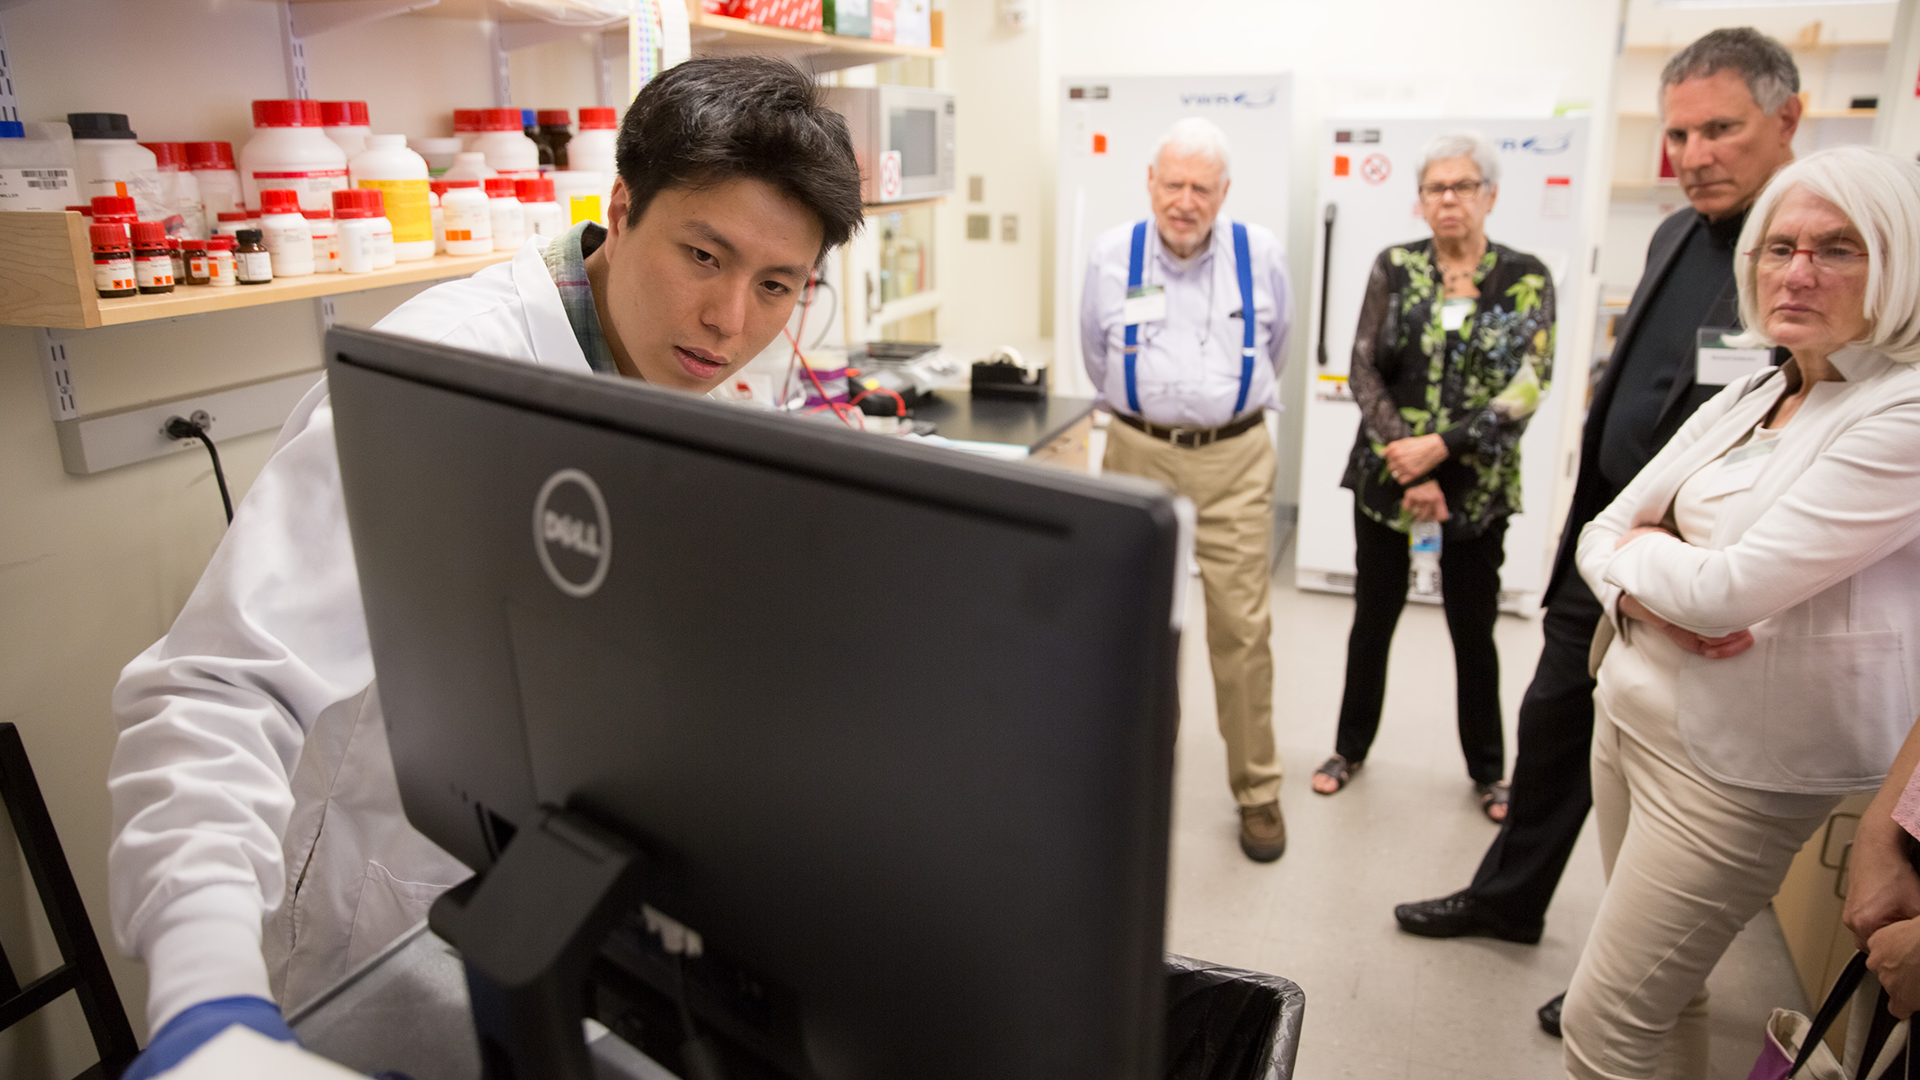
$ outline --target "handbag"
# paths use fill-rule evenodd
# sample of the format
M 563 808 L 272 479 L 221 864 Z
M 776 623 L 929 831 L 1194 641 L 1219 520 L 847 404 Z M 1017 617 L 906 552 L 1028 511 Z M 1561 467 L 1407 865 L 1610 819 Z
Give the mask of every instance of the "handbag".
M 1839 1013 L 1856 992 L 1867 971 L 1867 953 L 1858 951 L 1841 973 L 1813 1020 L 1794 1010 L 1775 1008 L 1766 1025 L 1763 1046 L 1747 1080 L 1791 1080 L 1797 1076 L 1814 1080 L 1847 1080 L 1844 1068 L 1823 1041 Z M 1854 1075 L 1855 1080 L 1887 1080 L 1911 1076 L 1905 1051 L 1907 1021 L 1896 1021 L 1888 1010 L 1888 993 L 1882 988 L 1876 1000 L 1873 1020 Z

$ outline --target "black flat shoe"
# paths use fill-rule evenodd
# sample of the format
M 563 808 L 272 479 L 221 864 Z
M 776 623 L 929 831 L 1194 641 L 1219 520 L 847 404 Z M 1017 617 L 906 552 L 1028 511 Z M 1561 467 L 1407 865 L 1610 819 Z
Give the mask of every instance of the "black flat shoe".
M 1543 1031 L 1556 1038 L 1562 1038 L 1561 1019 L 1565 996 L 1564 991 L 1539 1008 L 1536 1015 Z
M 1466 936 L 1484 936 L 1528 945 L 1537 944 L 1542 937 L 1543 925 L 1519 926 L 1504 920 L 1471 896 L 1466 889 L 1446 897 L 1396 906 L 1394 915 L 1402 929 L 1415 935 L 1433 938 L 1452 938 Z

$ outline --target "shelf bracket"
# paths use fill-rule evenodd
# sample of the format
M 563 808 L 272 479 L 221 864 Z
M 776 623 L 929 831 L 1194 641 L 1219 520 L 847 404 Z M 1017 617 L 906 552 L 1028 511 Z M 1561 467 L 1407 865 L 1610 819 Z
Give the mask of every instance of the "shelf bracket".
M 79 412 L 63 335 L 58 335 L 50 329 L 42 328 L 39 332 L 42 346 L 43 376 L 51 416 L 55 423 L 77 419 Z
M 359 23 L 373 21 L 438 5 L 439 0 L 323 0 L 314 2 L 291 5 L 291 26 L 294 37 L 305 38 Z
M 501 22 L 492 22 L 489 40 L 491 53 L 496 108 L 507 108 L 513 105 L 512 97 L 510 56 L 505 27 Z
M 295 99 L 309 98 L 308 82 L 303 39 L 296 29 L 293 5 L 287 0 L 280 0 L 279 5 L 282 49 L 289 97 Z

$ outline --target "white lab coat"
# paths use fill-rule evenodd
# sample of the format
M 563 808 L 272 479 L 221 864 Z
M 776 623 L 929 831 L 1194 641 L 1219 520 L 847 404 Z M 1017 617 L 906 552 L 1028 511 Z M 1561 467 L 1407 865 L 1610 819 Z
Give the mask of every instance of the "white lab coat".
M 433 898 L 471 872 L 408 825 L 399 802 L 377 691 L 346 520 L 325 380 L 295 408 L 205 573 L 169 633 L 125 667 L 112 701 L 121 732 L 108 776 L 116 829 L 109 855 L 111 909 L 117 943 L 151 967 L 148 1021 L 155 1031 L 178 1011 L 201 1001 L 242 994 L 269 996 L 291 1011 L 423 918 Z M 535 238 L 510 261 L 417 295 L 377 324 L 377 329 L 577 372 L 590 373 Z

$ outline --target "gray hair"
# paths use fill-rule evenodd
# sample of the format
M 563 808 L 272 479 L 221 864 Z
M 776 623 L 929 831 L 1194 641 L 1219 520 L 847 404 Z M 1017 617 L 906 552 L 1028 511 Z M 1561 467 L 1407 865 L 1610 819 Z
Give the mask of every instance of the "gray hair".
M 1688 79 L 1708 77 L 1722 70 L 1734 70 L 1743 78 L 1755 102 L 1764 113 L 1776 114 L 1786 101 L 1800 89 L 1800 76 L 1792 56 L 1779 42 L 1751 27 L 1716 29 L 1686 47 L 1669 61 L 1661 74 L 1660 97 L 1663 110 L 1666 90 Z
M 1862 312 L 1871 325 L 1863 343 L 1901 364 L 1920 361 L 1920 247 L 1913 239 L 1920 234 L 1920 165 L 1882 149 L 1859 146 L 1842 146 L 1814 153 L 1789 165 L 1777 173 L 1762 192 L 1748 216 L 1736 246 L 1735 267 L 1741 322 L 1748 329 L 1734 341 L 1743 345 L 1774 344 L 1765 333 L 1758 308 L 1756 261 L 1748 255 L 1763 242 L 1782 199 L 1794 188 L 1802 188 L 1834 204 L 1861 234 L 1867 246 L 1869 266 Z
M 1485 134 L 1475 130 L 1462 130 L 1441 134 L 1430 141 L 1422 151 L 1416 181 L 1423 182 L 1428 169 L 1433 163 L 1458 158 L 1469 158 L 1480 171 L 1482 180 L 1489 186 L 1498 185 L 1500 166 L 1495 146 Z
M 1170 149 L 1179 156 L 1202 156 L 1217 161 L 1220 166 L 1222 180 L 1230 179 L 1230 149 L 1228 139 L 1224 131 L 1211 121 L 1200 117 L 1189 117 L 1176 122 L 1162 137 L 1155 147 L 1153 161 L 1157 164 L 1162 154 Z

